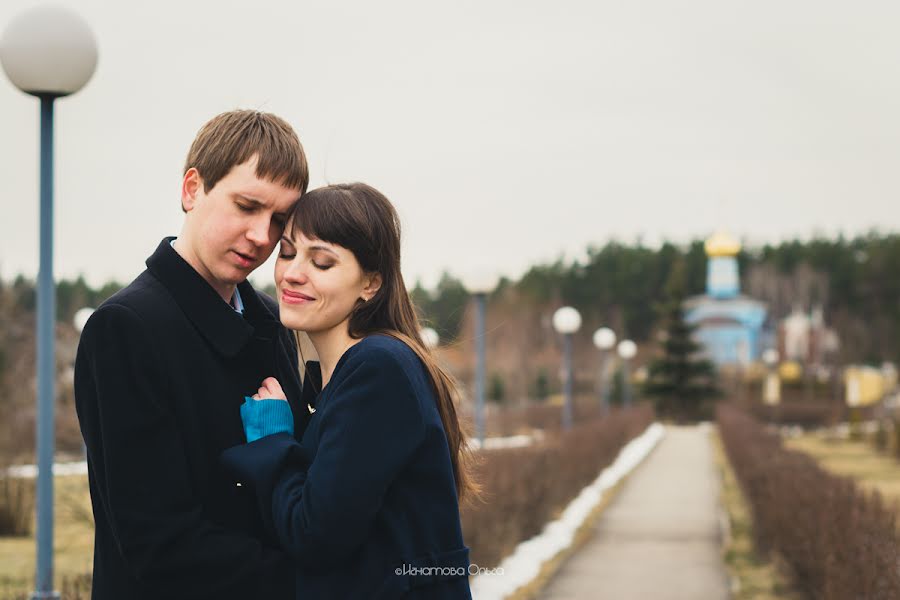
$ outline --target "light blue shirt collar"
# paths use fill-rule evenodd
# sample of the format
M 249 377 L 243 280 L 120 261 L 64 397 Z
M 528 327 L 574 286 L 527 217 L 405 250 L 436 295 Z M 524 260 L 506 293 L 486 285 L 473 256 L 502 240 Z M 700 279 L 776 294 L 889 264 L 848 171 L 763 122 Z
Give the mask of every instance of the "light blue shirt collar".
M 230 303 L 229 304 L 238 314 L 243 315 L 244 309 L 244 305 L 239 291 L 237 287 L 235 287 L 234 294 Z M 175 239 L 170 241 L 170 245 L 174 250 L 174 243 Z

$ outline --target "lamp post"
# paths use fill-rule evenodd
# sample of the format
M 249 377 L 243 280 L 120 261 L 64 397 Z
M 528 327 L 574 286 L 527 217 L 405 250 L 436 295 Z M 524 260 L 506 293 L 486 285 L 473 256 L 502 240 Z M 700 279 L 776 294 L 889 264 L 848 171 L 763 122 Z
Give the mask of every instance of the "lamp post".
M 73 319 L 73 325 L 80 336 L 88 320 L 96 309 L 89 307 L 83 307 L 75 312 Z M 82 439 L 82 454 L 87 461 L 87 453 L 85 441 Z
M 609 351 L 615 346 L 616 340 L 616 336 L 613 330 L 607 327 L 601 327 L 595 331 L 592 338 L 595 346 L 600 352 L 600 363 L 598 387 L 598 395 L 600 402 L 601 415 L 606 416 L 609 411 L 608 386 L 608 379 L 607 374 L 609 363 Z
M 777 405 L 780 401 L 780 382 L 776 368 L 780 359 L 778 351 L 772 348 L 763 351 L 762 358 L 767 370 L 763 393 L 763 400 L 766 405 Z
M 564 430 L 570 429 L 573 421 L 573 393 L 574 373 L 572 355 L 572 336 L 580 328 L 582 320 L 580 314 L 575 308 L 566 306 L 558 309 L 554 314 L 552 320 L 554 328 L 563 336 L 564 352 L 564 395 L 565 401 L 562 416 L 562 425 Z
M 97 60 L 97 49 L 93 34 L 84 20 L 71 10 L 56 5 L 42 5 L 22 13 L 11 21 L 0 39 L 0 63 L 15 87 L 40 99 L 40 251 L 37 298 L 37 364 L 38 386 L 37 431 L 38 476 L 37 485 L 37 544 L 36 587 L 32 599 L 59 598 L 59 594 L 53 590 L 53 483 L 52 469 L 54 449 L 54 399 L 55 357 L 54 340 L 55 306 L 53 268 L 53 111 L 55 99 L 75 93 L 85 85 L 93 74 Z
M 79 334 L 81 333 L 88 320 L 94 312 L 95 308 L 85 307 L 76 311 L 73 317 L 73 324 Z
M 488 294 L 493 291 L 496 286 L 496 278 L 488 273 L 480 272 L 467 277 L 463 283 L 475 301 L 475 334 L 476 350 L 475 387 L 475 414 L 476 436 L 482 446 L 485 438 L 485 413 L 486 365 L 486 306 Z
M 436 348 L 439 344 L 440 339 L 437 331 L 430 327 L 425 327 L 420 330 L 420 336 L 425 347 L 430 350 Z
M 632 400 L 632 393 L 630 377 L 630 360 L 634 358 L 637 352 L 637 345 L 632 341 L 627 339 L 620 342 L 617 348 L 618 354 L 623 362 L 623 406 L 630 407 Z

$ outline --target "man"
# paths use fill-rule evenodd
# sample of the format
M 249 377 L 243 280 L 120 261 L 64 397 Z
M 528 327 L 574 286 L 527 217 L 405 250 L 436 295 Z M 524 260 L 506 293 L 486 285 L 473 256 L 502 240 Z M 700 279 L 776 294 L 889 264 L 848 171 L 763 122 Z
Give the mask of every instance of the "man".
M 290 126 L 274 115 L 251 111 L 235 111 L 217 116 L 200 129 L 186 161 L 181 193 L 184 224 L 178 239 L 165 238 L 146 262 L 148 268 L 128 286 L 101 305 L 84 328 L 76 360 L 75 391 L 77 412 L 87 449 L 91 495 L 96 526 L 93 581 L 93 599 L 294 598 L 293 569 L 265 536 L 251 490 L 235 486 L 218 465 L 223 449 L 245 442 L 239 410 L 245 395 L 252 395 L 268 375 L 282 381 L 300 432 L 309 413 L 299 409 L 300 386 L 295 339 L 279 323 L 277 303 L 253 290 L 246 277 L 269 257 L 281 235 L 292 206 L 308 186 L 308 169 L 302 146 Z

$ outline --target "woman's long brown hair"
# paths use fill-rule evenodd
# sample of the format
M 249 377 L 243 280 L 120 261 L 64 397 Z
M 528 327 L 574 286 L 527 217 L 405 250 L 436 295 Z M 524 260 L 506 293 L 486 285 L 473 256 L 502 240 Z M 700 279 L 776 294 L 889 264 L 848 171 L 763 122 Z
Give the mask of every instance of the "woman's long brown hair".
M 356 339 L 375 334 L 384 334 L 395 338 L 409 346 L 421 360 L 429 376 L 448 443 L 458 498 L 478 496 L 479 489 L 472 476 L 473 457 L 456 410 L 459 395 L 459 387 L 452 376 L 442 367 L 421 339 L 419 320 L 403 280 L 400 265 L 400 245 L 401 227 L 395 208 L 385 196 L 370 186 L 362 183 L 328 185 L 306 193 L 297 203 L 290 220 L 291 234 L 294 229 L 301 231 L 306 237 L 338 245 L 351 250 L 364 272 L 381 274 L 382 286 L 368 302 L 359 301 L 350 316 L 348 333 Z

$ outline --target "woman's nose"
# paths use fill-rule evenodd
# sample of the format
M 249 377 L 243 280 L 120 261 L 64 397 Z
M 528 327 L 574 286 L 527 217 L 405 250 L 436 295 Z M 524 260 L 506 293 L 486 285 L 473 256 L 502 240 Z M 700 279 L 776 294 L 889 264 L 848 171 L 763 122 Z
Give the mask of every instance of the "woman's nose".
M 304 284 L 309 280 L 301 261 L 295 258 L 288 266 L 283 275 L 283 279 L 291 283 Z

